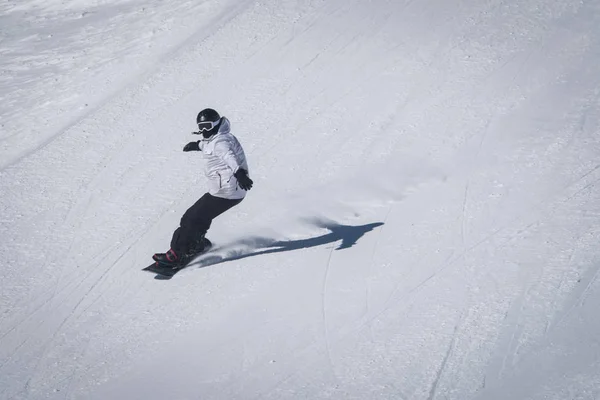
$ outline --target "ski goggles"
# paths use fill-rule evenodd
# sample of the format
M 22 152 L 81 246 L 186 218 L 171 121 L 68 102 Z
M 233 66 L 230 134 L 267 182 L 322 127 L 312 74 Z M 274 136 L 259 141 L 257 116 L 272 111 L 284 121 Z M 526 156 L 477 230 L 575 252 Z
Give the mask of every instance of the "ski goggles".
M 208 121 L 200 122 L 198 123 L 199 133 L 206 131 L 209 131 L 216 127 L 220 122 L 220 120 L 216 120 L 218 121 Z

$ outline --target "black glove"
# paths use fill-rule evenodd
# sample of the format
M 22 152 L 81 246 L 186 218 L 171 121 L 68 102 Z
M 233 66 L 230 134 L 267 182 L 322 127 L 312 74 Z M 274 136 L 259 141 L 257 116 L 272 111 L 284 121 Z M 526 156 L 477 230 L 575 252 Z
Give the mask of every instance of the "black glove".
M 200 151 L 199 142 L 201 141 L 192 141 L 194 142 L 190 142 L 184 146 L 183 150 L 184 152 L 195 151 Z
M 247 191 L 251 189 L 253 185 L 253 181 L 248 177 L 248 171 L 242 168 L 239 168 L 234 175 L 236 178 L 238 182 L 240 188 Z

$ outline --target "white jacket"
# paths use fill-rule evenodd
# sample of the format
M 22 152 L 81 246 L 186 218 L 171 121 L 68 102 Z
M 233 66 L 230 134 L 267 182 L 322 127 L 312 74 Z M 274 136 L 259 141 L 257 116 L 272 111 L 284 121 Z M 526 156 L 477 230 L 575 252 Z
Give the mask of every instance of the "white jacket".
M 235 136 L 230 131 L 230 122 L 226 117 L 222 117 L 221 123 L 218 133 L 207 139 L 204 139 L 199 142 L 199 146 L 204 156 L 205 163 L 205 175 L 207 176 L 209 184 L 209 193 L 216 197 L 231 199 L 241 199 L 245 197 L 246 191 L 240 188 L 234 174 L 241 167 L 249 172 L 247 161 L 243 149 Z

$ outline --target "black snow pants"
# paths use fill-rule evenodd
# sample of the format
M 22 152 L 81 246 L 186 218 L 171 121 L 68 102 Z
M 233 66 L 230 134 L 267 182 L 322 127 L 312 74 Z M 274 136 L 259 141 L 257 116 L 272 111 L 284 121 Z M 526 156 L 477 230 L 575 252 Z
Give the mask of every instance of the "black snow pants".
M 235 200 L 216 197 L 206 193 L 193 205 L 185 212 L 181 219 L 179 227 L 174 231 L 171 242 L 171 248 L 180 256 L 188 253 L 198 241 L 202 239 L 210 227 L 212 220 L 229 209 L 240 203 L 243 199 L 235 199 Z

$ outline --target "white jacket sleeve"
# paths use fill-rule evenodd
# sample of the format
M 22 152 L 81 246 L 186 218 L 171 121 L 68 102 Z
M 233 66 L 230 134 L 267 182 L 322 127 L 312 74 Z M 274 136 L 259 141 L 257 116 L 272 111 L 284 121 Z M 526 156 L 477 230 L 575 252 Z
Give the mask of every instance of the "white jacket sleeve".
M 215 155 L 222 159 L 228 167 L 232 170 L 232 174 L 235 174 L 241 165 L 241 160 L 239 160 L 230 143 L 226 141 L 221 141 L 215 144 Z

